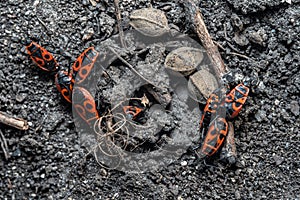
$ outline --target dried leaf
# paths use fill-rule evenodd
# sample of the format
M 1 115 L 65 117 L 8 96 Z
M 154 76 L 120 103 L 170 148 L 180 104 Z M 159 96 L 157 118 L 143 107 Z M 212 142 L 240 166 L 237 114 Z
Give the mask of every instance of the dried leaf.
M 149 103 L 149 100 L 145 94 L 144 94 L 142 98 L 141 99 L 141 105 L 142 103 L 145 108 Z
M 138 31 L 147 36 L 151 36 L 154 37 L 159 36 L 169 31 L 170 28 L 169 28 L 167 19 L 163 11 L 157 9 L 151 8 L 145 8 L 141 9 L 135 10 L 131 13 L 130 18 L 130 25 L 132 26 Z
M 182 73 L 185 76 L 189 75 L 196 70 L 197 66 L 202 62 L 203 58 L 203 53 L 200 49 L 189 47 L 181 47 L 179 48 L 174 50 L 168 54 L 165 60 L 165 67 L 174 71 Z

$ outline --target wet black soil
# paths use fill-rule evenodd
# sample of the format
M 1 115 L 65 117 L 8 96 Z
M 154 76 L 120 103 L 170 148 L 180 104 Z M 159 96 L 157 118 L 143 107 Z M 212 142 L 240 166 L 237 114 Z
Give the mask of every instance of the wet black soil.
M 299 199 L 300 164 L 299 159 L 299 107 L 300 73 L 299 66 L 300 0 L 282 1 L 264 1 L 260 0 L 244 1 L 203 1 L 199 4 L 211 37 L 221 46 L 220 51 L 227 66 L 231 69 L 239 69 L 246 75 L 257 74 L 260 81 L 257 90 L 251 93 L 243 110 L 234 121 L 235 133 L 238 154 L 236 165 L 230 167 L 218 160 L 218 156 L 214 157 L 208 166 L 201 162 L 195 162 L 196 154 L 188 151 L 182 158 L 170 165 L 155 171 L 142 174 L 129 174 L 113 170 L 108 170 L 98 164 L 96 160 L 80 142 L 80 136 L 74 125 L 71 106 L 65 102 L 55 88 L 53 76 L 37 68 L 27 56 L 22 41 L 27 38 L 38 40 L 40 44 L 53 53 L 63 68 L 67 69 L 77 56 L 89 46 L 98 46 L 100 42 L 118 33 L 113 2 L 101 1 L 94 6 L 88 1 L 42 1 L 36 0 L 31 2 L 23 1 L 11 1 L 1 2 L 0 35 L 0 110 L 28 120 L 30 127 L 28 131 L 22 131 L 0 124 L 0 129 L 7 141 L 10 158 L 6 160 L 0 148 L 0 199 L 90 199 L 111 198 L 118 199 L 140 197 L 166 199 L 216 199 L 225 198 L 246 199 L 250 198 L 283 199 Z M 186 20 L 183 5 L 176 1 L 122 1 L 120 5 L 123 20 L 122 27 L 126 30 L 131 28 L 128 24 L 129 13 L 135 9 L 152 6 L 165 11 L 170 25 L 193 38 L 197 38 L 191 26 Z M 91 32 L 93 37 L 88 38 Z

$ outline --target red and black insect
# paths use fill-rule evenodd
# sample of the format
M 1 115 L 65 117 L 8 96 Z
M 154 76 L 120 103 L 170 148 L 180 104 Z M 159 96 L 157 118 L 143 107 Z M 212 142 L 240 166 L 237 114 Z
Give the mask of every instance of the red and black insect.
M 248 87 L 242 83 L 238 85 L 233 89 L 231 90 L 229 94 L 226 95 L 225 104 L 227 113 L 227 117 L 230 119 L 235 118 L 241 110 L 247 99 L 249 92 L 249 87 Z
M 212 116 L 215 117 L 218 115 L 222 115 L 226 113 L 227 112 L 223 112 L 224 110 L 225 101 L 226 95 L 225 97 L 226 91 L 229 89 L 226 87 L 221 87 L 213 92 L 209 97 L 204 108 L 203 114 L 200 121 L 200 130 L 204 127 L 208 127 L 212 118 Z
M 98 54 L 93 47 L 86 49 L 77 59 L 73 65 L 70 73 L 62 70 L 58 71 L 58 65 L 52 54 L 42 47 L 34 42 L 32 42 L 26 46 L 26 48 L 31 59 L 42 69 L 46 71 L 53 72 L 57 72 L 55 76 L 55 83 L 58 90 L 67 101 L 71 103 L 73 102 L 74 107 L 79 116 L 90 125 L 92 121 L 98 119 L 99 117 L 94 98 L 92 96 L 87 90 L 81 87 L 76 87 L 75 91 L 77 96 L 75 103 L 72 100 L 73 89 L 75 81 L 75 77 L 78 83 L 84 81 L 92 69 L 97 58 Z
M 90 47 L 83 52 L 77 59 L 73 65 L 70 73 L 60 70 L 55 76 L 55 80 L 56 86 L 58 90 L 67 101 L 71 103 L 72 101 L 72 92 L 75 81 L 75 77 L 78 83 L 80 83 L 86 79 L 93 67 L 98 55 L 98 52 L 94 50 L 94 47 Z M 34 42 L 30 42 L 26 47 L 28 53 L 30 57 L 42 70 L 52 72 L 57 72 L 59 68 L 57 62 L 54 58 L 52 54 L 38 44 Z
M 54 58 L 52 54 L 48 52 L 45 48 L 42 47 L 38 44 L 32 41 L 26 46 L 27 52 L 30 57 L 42 70 L 51 72 L 55 72 L 59 70 L 59 66 L 57 62 Z
M 128 116 L 133 120 L 135 120 L 138 115 L 144 110 L 136 106 L 124 106 L 123 109 L 124 113 Z
M 72 83 L 74 84 L 76 79 L 76 82 L 79 84 L 85 80 L 86 78 L 90 73 L 94 65 L 99 53 L 96 51 L 95 51 L 94 47 L 90 47 L 87 49 L 82 53 L 80 55 L 77 59 L 72 66 L 72 69 L 70 73 L 72 76 Z
M 205 138 L 203 143 L 200 149 L 200 154 L 203 156 L 210 156 L 216 153 L 224 141 L 224 137 L 226 137 L 228 130 L 228 124 L 225 118 L 226 113 L 224 105 L 225 103 L 225 97 L 224 88 L 220 88 L 210 95 L 208 99 L 202 116 L 200 122 L 200 131 L 205 134 Z
M 212 94 L 210 96 L 208 100 L 204 109 L 203 114 L 200 121 L 200 130 L 204 131 L 206 128 L 206 135 L 203 144 L 201 148 L 201 152 L 202 154 L 210 156 L 216 153 L 224 141 L 223 137 L 227 135 L 228 129 L 228 125 L 227 120 L 235 118 L 241 110 L 247 99 L 249 93 L 249 89 L 246 85 L 241 83 L 231 90 L 227 95 L 221 93 L 219 92 L 223 90 L 217 90 Z M 224 108 L 227 111 L 223 112 Z
M 201 153 L 208 156 L 211 156 L 217 152 L 222 144 L 223 144 L 225 138 L 228 132 L 228 124 L 225 118 L 223 118 L 219 117 L 214 120 L 208 128 L 208 129 L 207 133 L 201 148 Z
M 76 94 L 76 98 L 73 103 L 74 108 L 78 114 L 87 124 L 92 125 L 98 118 L 99 120 L 99 116 L 94 98 L 93 97 L 90 93 L 90 92 L 85 89 L 82 87 L 75 87 L 73 92 Z
M 218 95 L 217 95 L 213 93 L 213 94 L 210 95 L 209 99 L 208 99 L 205 107 L 199 125 L 200 123 L 200 128 L 201 130 L 204 126 L 208 126 L 210 122 L 212 114 L 215 113 L 219 103 L 219 99 Z
M 57 73 L 55 77 L 55 82 L 58 90 L 67 101 L 71 103 L 72 101 L 72 93 L 73 87 L 75 83 L 75 78 L 78 84 L 79 84 L 86 79 L 93 67 L 99 53 L 95 51 L 93 47 L 91 47 L 87 49 L 82 53 L 80 55 L 76 60 L 73 65 L 71 70 L 70 73 L 63 71 L 62 70 Z
M 71 80 L 72 80 L 72 76 L 70 76 L 68 72 L 60 70 L 55 76 L 55 83 L 58 90 L 61 93 L 65 100 L 69 102 L 70 103 L 72 103 L 72 98 L 73 84 Z

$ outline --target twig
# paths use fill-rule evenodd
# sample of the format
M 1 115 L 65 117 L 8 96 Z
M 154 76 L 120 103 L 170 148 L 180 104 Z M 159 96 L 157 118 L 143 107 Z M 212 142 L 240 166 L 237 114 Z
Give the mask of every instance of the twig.
M 223 24 L 224 30 L 224 37 L 227 38 L 227 28 L 226 23 Z
M 4 154 L 6 160 L 8 160 L 9 156 L 8 151 L 8 146 L 5 138 L 1 130 L 0 129 L 0 133 L 1 139 L 0 137 L 1 149 L 3 150 Z
M 227 70 L 216 45 L 214 45 L 214 43 L 209 34 L 204 22 L 203 17 L 200 10 L 197 6 L 193 1 L 194 0 L 182 0 L 182 1 L 185 6 L 187 10 L 186 12 L 194 26 L 194 28 L 202 44 L 206 50 L 209 57 L 213 64 L 216 75 L 221 78 L 223 74 L 225 74 Z
M 44 22 L 38 17 L 36 15 L 37 20 L 48 30 L 48 28 Z
M 214 41 L 214 44 L 218 46 L 218 47 L 224 51 L 226 51 L 224 47 L 220 44 L 218 42 Z
M 44 27 L 48 32 L 52 32 L 42 20 L 36 15 L 37 20 L 43 25 L 41 26 L 45 26 Z
M 238 53 L 234 52 L 230 52 L 227 54 L 238 56 L 248 60 L 254 60 L 248 57 L 248 56 Z
M 230 52 L 226 54 L 238 56 L 248 60 L 254 60 L 249 57 L 243 54 L 235 52 Z M 224 47 L 220 44 L 218 42 L 214 41 L 215 44 L 224 51 L 226 51 Z
M 35 133 L 36 133 L 42 128 L 42 124 L 44 124 L 45 119 L 46 121 L 47 115 L 45 114 L 42 120 L 39 124 L 39 126 L 35 129 Z
M 237 157 L 236 147 L 234 139 L 234 127 L 232 122 L 228 122 L 229 127 L 228 136 L 226 138 L 226 147 L 227 151 L 231 153 L 232 156 Z
M 47 26 L 37 15 L 37 4 L 35 4 L 33 5 L 34 13 L 34 14 L 37 19 L 48 32 L 52 32 Z
M 113 168 L 108 167 L 101 163 L 98 159 L 97 151 L 97 147 L 98 147 L 100 151 L 105 154 L 101 148 L 99 146 L 98 144 L 98 146 L 97 145 L 94 149 L 94 156 L 98 164 L 102 167 L 109 170 L 117 169 L 115 168 L 119 167 L 120 163 L 121 163 L 121 159 L 119 159 L 118 165 Z M 108 157 L 112 157 L 113 156 L 107 155 Z
M 19 118 L 13 117 L 7 114 L 0 111 L 0 122 L 7 125 L 11 126 L 20 130 L 27 130 L 29 126 L 28 125 L 26 120 Z
M 121 16 L 119 4 L 119 0 L 114 0 L 116 16 L 117 20 L 117 23 L 119 31 L 120 41 L 123 48 L 127 49 L 126 43 L 125 43 L 124 39 L 124 35 L 123 30 L 121 24 Z
M 13 186 L 10 179 L 8 177 L 7 179 L 8 185 L 6 186 L 10 189 L 14 188 L 13 187 Z

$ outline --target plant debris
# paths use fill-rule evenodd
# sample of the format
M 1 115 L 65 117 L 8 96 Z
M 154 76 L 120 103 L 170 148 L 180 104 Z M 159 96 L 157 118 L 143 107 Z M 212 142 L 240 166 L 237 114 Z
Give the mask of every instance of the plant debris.
M 214 91 L 218 88 L 218 84 L 217 80 L 213 74 L 208 71 L 204 69 L 202 69 L 190 76 L 188 83 L 188 88 L 192 98 L 199 102 L 203 103 L 204 101 L 204 104 L 206 100 L 210 95 Z
M 7 124 L 5 125 L 11 126 L 20 130 L 27 130 L 29 126 L 28 125 L 27 121 L 23 119 L 14 117 L 7 114 L 3 112 L 0 112 L 0 123 Z
M 141 9 L 135 10 L 130 14 L 130 24 L 138 31 L 147 36 L 153 36 L 151 37 L 160 36 L 170 30 L 170 29 L 168 25 L 168 21 L 163 11 L 157 9 L 151 8 L 145 8 Z
M 189 75 L 195 71 L 202 61 L 204 56 L 202 50 L 194 48 L 188 47 L 181 47 L 179 48 L 174 50 L 168 54 L 165 60 L 165 67 L 168 69 L 182 73 L 185 77 Z

